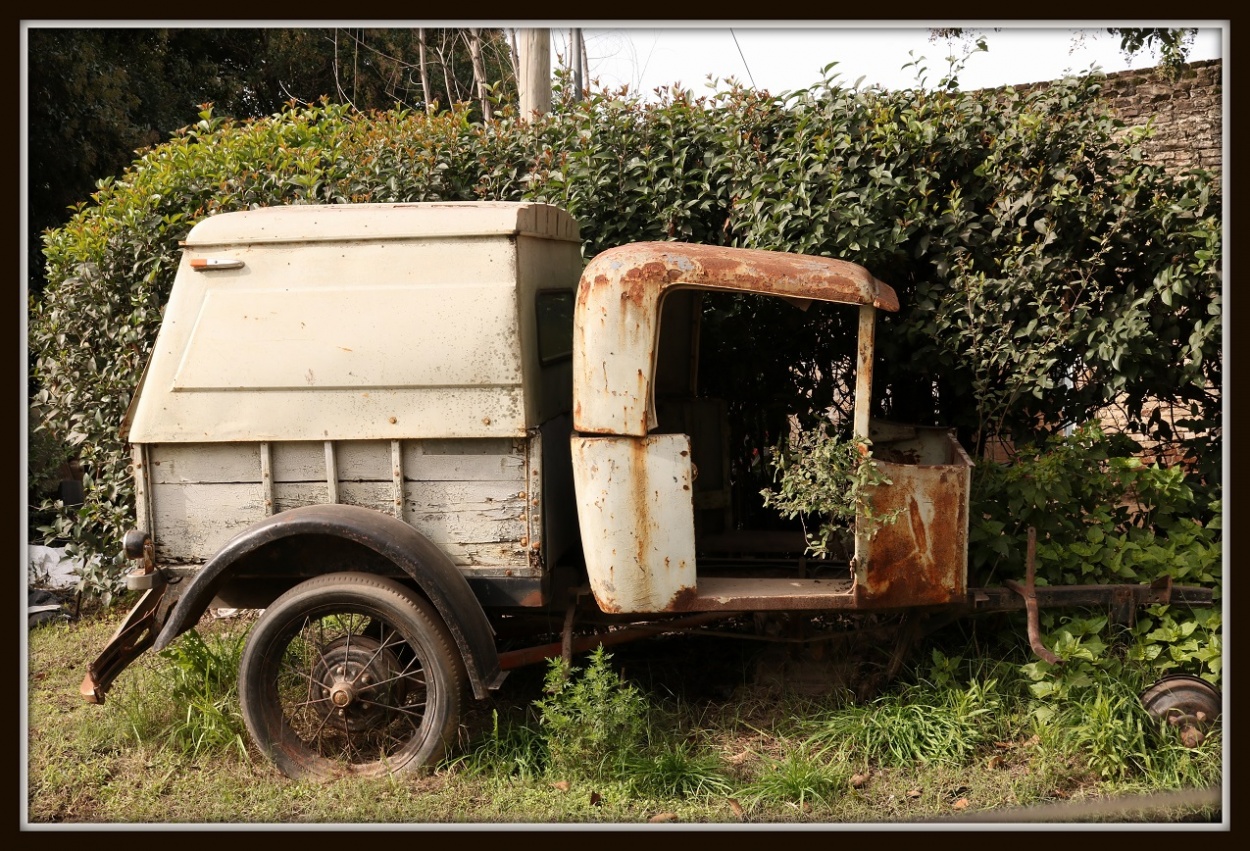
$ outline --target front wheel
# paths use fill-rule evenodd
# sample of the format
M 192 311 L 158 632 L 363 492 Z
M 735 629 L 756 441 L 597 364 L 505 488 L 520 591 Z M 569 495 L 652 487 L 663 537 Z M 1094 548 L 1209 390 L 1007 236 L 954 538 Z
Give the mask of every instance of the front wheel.
M 292 778 L 327 778 L 345 775 L 372 776 L 420 770 L 436 764 L 457 731 L 465 673 L 448 632 L 429 603 L 399 582 L 365 573 L 339 573 L 313 578 L 282 595 L 267 609 L 250 633 L 240 664 L 239 691 L 244 721 L 253 739 L 280 771 Z

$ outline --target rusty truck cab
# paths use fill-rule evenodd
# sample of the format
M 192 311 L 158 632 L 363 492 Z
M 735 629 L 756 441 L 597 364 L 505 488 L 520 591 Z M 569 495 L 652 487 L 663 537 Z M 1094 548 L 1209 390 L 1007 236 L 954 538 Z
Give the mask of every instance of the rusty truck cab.
M 754 250 L 668 243 L 642 243 L 602 252 L 585 269 L 578 289 L 574 329 L 574 428 L 572 452 L 582 543 L 590 587 L 601 610 L 624 613 L 719 610 L 881 608 L 962 601 L 966 591 L 966 524 L 970 460 L 947 431 L 874 422 L 870 416 L 876 311 L 899 309 L 895 292 L 858 265 L 834 259 Z M 845 304 L 859 311 L 853 430 L 880 447 L 873 454 L 895 484 L 879 486 L 872 499 L 899 509 L 902 520 L 871 535 L 856 529 L 853 557 L 841 574 L 825 572 L 820 578 L 805 577 L 801 557 L 795 560 L 796 570 L 755 574 L 716 570 L 712 549 L 725 549 L 734 529 L 706 533 L 698 516 L 720 509 L 726 499 L 728 471 L 716 420 L 724 414 L 716 401 L 696 396 L 699 296 L 712 290 L 780 297 L 804 306 L 814 300 Z

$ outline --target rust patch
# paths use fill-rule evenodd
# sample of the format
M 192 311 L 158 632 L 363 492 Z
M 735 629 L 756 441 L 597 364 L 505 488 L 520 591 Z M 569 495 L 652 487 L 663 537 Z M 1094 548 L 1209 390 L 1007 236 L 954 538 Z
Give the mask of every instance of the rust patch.
M 855 589 L 865 607 L 903 607 L 957 602 L 965 595 L 967 568 L 967 503 L 971 464 L 950 435 L 939 429 L 917 429 L 914 437 L 894 447 L 882 446 L 873 452 L 878 464 L 892 484 L 876 487 L 870 496 L 877 515 L 901 511 L 903 515 L 893 523 L 880 526 L 867 543 L 865 581 Z M 882 458 L 940 458 L 941 464 L 897 463 Z
M 804 299 L 814 299 L 856 304 L 872 304 L 880 309 L 898 311 L 898 301 L 893 289 L 875 278 L 863 267 L 843 260 L 779 252 L 672 242 L 651 242 L 623 246 L 603 252 L 591 261 L 583 276 L 581 291 L 589 287 L 620 287 L 621 299 L 640 306 L 645 305 L 646 294 L 678 283 L 711 288 L 751 291 Z
M 698 593 L 696 587 L 682 586 L 664 607 L 664 611 L 674 612 L 687 611 L 691 610 L 698 598 Z

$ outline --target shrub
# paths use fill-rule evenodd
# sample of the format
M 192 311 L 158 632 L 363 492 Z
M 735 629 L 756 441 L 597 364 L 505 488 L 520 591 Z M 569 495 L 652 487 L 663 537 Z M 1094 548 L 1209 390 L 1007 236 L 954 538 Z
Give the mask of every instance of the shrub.
M 103 556 L 103 567 L 83 580 L 93 591 L 116 588 L 122 569 L 116 545 L 134 513 L 127 450 L 116 432 L 153 342 L 177 264 L 177 242 L 205 215 L 263 205 L 459 199 L 541 200 L 564 206 L 581 221 L 584 255 L 633 240 L 674 239 L 843 257 L 861 263 L 896 288 L 904 309 L 882 319 L 874 381 L 877 412 L 896 419 L 951 425 L 974 450 L 998 435 L 1022 441 L 1089 418 L 1111 401 L 1122 398 L 1130 423 L 1195 465 L 1195 481 L 1218 487 L 1221 434 L 1222 321 L 1220 189 L 1207 173 L 1173 177 L 1141 161 L 1140 135 L 1124 134 L 1101 100 L 1099 76 L 1070 79 L 1028 93 L 858 89 L 829 76 L 809 89 L 776 97 L 731 85 L 701 97 L 673 88 L 650 104 L 613 91 L 563 103 L 541 120 L 522 123 L 510 109 L 491 122 L 474 123 L 462 108 L 433 116 L 404 110 L 362 115 L 341 106 L 296 107 L 255 122 L 222 121 L 206 108 L 199 122 L 144 153 L 117 179 L 103 180 L 67 225 L 44 236 L 48 287 L 30 310 L 30 343 L 40 406 L 84 463 L 87 502 L 79 511 L 61 507 L 46 533 L 66 538 L 75 557 Z M 816 413 L 839 404 L 856 325 L 840 313 L 807 315 L 737 302 L 706 323 L 706 391 L 728 400 L 739 436 L 753 427 L 750 410 L 769 421 L 797 406 Z M 1151 396 L 1183 413 L 1175 424 L 1146 413 Z

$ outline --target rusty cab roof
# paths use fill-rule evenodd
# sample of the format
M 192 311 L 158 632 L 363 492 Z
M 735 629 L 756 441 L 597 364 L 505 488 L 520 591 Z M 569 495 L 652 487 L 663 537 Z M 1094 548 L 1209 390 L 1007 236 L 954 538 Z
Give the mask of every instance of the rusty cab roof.
M 602 252 L 587 265 L 580 280 L 575 317 L 574 374 L 575 430 L 584 433 L 644 435 L 655 425 L 652 398 L 652 373 L 659 329 L 659 305 L 665 293 L 673 289 L 688 288 L 761 293 L 804 302 L 818 300 L 897 311 L 899 302 L 893 289 L 856 264 L 838 259 L 771 251 L 668 242 L 649 242 L 627 245 Z

